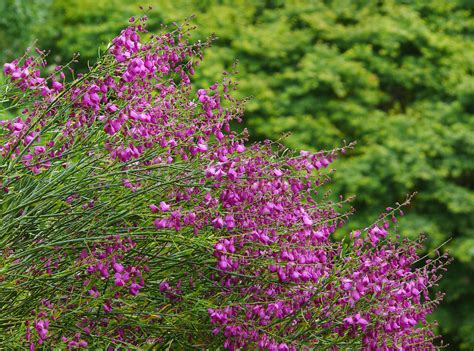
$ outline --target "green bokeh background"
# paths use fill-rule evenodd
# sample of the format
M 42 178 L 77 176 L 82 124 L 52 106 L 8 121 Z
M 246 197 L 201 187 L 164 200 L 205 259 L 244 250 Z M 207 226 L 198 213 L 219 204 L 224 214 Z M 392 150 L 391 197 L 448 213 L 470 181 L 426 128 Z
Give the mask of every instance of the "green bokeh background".
M 278 139 L 283 133 L 292 132 L 282 141 L 292 148 L 313 150 L 337 147 L 345 140 L 358 142 L 356 149 L 336 164 L 337 171 L 331 189 L 336 194 L 357 195 L 354 205 L 358 211 L 349 223 L 353 227 L 362 226 L 376 218 L 379 212 L 417 190 L 419 194 L 400 222 L 402 235 L 414 237 L 423 232 L 428 236 L 427 251 L 452 238 L 445 247 L 455 259 L 441 286 L 446 293 L 445 301 L 436 314 L 440 331 L 452 350 L 474 350 L 474 344 L 474 93 L 474 0 L 303 1 L 211 0 L 194 1 L 106 0 L 0 0 L 0 60 L 5 62 L 21 55 L 26 47 L 33 45 L 50 51 L 49 61 L 53 64 L 67 62 L 76 51 L 82 53 L 76 71 L 84 71 L 96 59 L 99 44 L 103 46 L 126 25 L 129 17 L 147 12 L 150 19 L 150 31 L 159 30 L 161 23 L 181 22 L 190 15 L 196 15 L 194 38 L 203 40 L 213 33 L 219 36 L 213 48 L 208 51 L 195 79 L 204 87 L 220 79 L 222 71 L 230 69 L 235 59 L 239 60 L 239 97 L 254 97 L 248 104 L 245 124 L 255 139 Z

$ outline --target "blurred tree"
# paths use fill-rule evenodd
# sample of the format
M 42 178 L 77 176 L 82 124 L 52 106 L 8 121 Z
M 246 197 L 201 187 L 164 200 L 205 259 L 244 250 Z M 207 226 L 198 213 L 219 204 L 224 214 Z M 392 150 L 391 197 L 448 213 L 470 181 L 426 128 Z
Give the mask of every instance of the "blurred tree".
M 149 12 L 153 23 L 180 21 L 192 14 L 198 15 L 195 21 L 199 28 L 194 35 L 202 40 L 214 32 L 218 35 L 217 48 L 209 52 L 198 79 L 205 85 L 217 80 L 223 70 L 230 68 L 235 58 L 239 58 L 239 95 L 255 97 L 248 103 L 247 124 L 259 138 L 278 138 L 282 133 L 292 132 L 285 140 L 290 147 L 313 150 L 338 146 L 343 139 L 358 141 L 359 145 L 351 155 L 340 161 L 334 184 L 343 195 L 360 194 L 354 204 L 358 211 L 352 220 L 353 227 L 376 216 L 381 209 L 403 199 L 405 194 L 415 191 L 420 193 L 402 221 L 402 232 L 406 235 L 428 234 L 428 249 L 437 246 L 450 237 L 455 238 L 447 245 L 456 260 L 443 283 L 447 293 L 446 302 L 439 311 L 440 328 L 454 349 L 469 350 L 474 349 L 474 225 L 473 171 L 474 167 L 474 4 L 467 0 L 387 0 L 383 1 L 351 0 L 317 1 L 289 0 L 159 1 Z M 19 49 L 38 37 L 40 47 L 50 49 L 53 59 L 63 60 L 80 51 L 82 69 L 97 56 L 96 43 L 106 44 L 132 14 L 140 14 L 139 5 L 147 6 L 146 1 L 98 0 L 53 0 L 48 10 L 47 24 L 41 24 L 44 18 L 41 14 L 17 5 L 28 2 L 7 0 L 0 28 L 0 41 L 11 52 L 20 53 Z
M 2 62 L 14 59 L 28 47 L 32 45 L 39 36 L 41 31 L 46 32 L 51 36 L 51 31 L 49 19 L 51 8 L 52 0 L 1 0 L 0 5 L 0 58 Z

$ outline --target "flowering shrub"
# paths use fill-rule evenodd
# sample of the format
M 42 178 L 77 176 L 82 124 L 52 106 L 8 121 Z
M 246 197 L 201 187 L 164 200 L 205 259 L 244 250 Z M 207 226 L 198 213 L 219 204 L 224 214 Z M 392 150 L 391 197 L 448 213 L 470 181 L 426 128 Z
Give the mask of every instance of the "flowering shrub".
M 329 180 L 329 164 L 353 144 L 329 151 L 295 153 L 274 142 L 246 145 L 246 135 L 232 132 L 229 124 L 242 118 L 244 102 L 235 100 L 230 93 L 236 87 L 231 74 L 206 89 L 193 89 L 190 79 L 202 58 L 202 50 L 208 43 L 188 43 L 188 25 L 142 40 L 146 32 L 146 17 L 135 20 L 113 40 L 108 51 L 88 73 L 65 82 L 68 64 L 43 79 L 40 68 L 46 65 L 42 51 L 4 65 L 4 72 L 8 80 L 3 94 L 20 116 L 1 122 L 0 147 L 1 196 L 0 317 L 0 344 L 8 349 L 178 349 L 347 350 L 436 350 L 433 328 L 426 318 L 443 296 L 430 296 L 430 288 L 437 283 L 448 258 L 439 255 L 431 261 L 417 256 L 418 243 L 392 237 L 397 215 L 410 200 L 389 209 L 365 229 L 349 233 L 343 241 L 332 241 L 331 234 L 346 221 L 351 211 L 344 199 L 335 204 L 317 190 Z

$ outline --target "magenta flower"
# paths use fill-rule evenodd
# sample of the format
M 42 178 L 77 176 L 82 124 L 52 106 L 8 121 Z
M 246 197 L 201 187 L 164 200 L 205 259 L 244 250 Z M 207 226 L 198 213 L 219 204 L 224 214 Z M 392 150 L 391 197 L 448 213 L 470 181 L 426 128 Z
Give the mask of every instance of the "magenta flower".
M 124 269 L 123 265 L 122 265 L 118 263 L 114 262 L 113 265 L 113 270 L 117 273 L 122 273 Z
M 139 291 L 139 290 L 143 287 L 135 282 L 132 282 L 129 288 L 130 294 L 132 294 L 134 296 L 138 295 Z
M 156 213 L 160 210 L 159 209 L 155 204 L 150 204 L 149 206 L 150 210 L 154 213 Z
M 47 337 L 49 325 L 49 320 L 37 320 L 34 322 L 34 326 L 37 332 L 40 339 L 40 341 L 44 341 Z
M 5 236 L 2 258 L 11 272 L 0 279 L 0 288 L 20 287 L 23 292 L 1 309 L 2 319 L 16 321 L 35 320 L 33 325 L 26 322 L 22 348 L 44 345 L 44 349 L 123 347 L 142 349 L 196 346 L 208 349 L 294 351 L 316 349 L 335 350 L 348 344 L 363 350 L 434 350 L 434 335 L 426 318 L 443 297 L 429 294 L 440 278 L 437 269 L 445 267 L 444 255 L 425 265 L 417 254 L 418 242 L 394 240 L 392 224 L 400 208 L 390 209 L 366 229 L 352 232 L 342 242 L 332 238 L 337 229 L 342 233 L 348 215 L 344 199 L 333 203 L 316 194 L 329 179 L 327 167 L 351 146 L 313 153 L 308 151 L 294 152 L 269 141 L 246 145 L 247 134 L 230 131 L 233 123 L 241 120 L 243 104 L 230 95 L 235 86 L 230 74 L 210 88 L 194 90 L 190 78 L 202 57 L 203 44 L 187 43 L 188 34 L 181 26 L 142 42 L 139 35 L 146 32 L 144 19 L 136 19 L 116 37 L 95 70 L 69 84 L 59 71 L 43 79 L 42 59 L 31 55 L 3 66 L 8 84 L 30 104 L 18 112 L 18 117 L 0 122 L 0 159 L 3 173 L 0 185 L 7 229 L 13 233 L 12 238 L 26 238 L 27 246 Z M 6 331 L 16 340 L 17 324 Z
M 160 210 L 164 212 L 166 212 L 170 210 L 170 207 L 166 202 L 162 201 L 160 203 Z
M 129 278 L 129 273 L 125 271 L 126 272 L 120 273 L 115 273 L 114 275 L 115 281 L 115 285 L 118 286 L 124 286 L 129 281 L 130 277 Z

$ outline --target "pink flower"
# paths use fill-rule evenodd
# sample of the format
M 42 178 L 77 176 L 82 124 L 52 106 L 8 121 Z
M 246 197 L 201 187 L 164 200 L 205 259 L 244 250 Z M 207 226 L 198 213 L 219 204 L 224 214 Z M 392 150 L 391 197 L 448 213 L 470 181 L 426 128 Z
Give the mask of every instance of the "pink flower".
M 166 212 L 170 210 L 170 204 L 169 206 L 166 202 L 162 201 L 160 203 L 160 210 L 164 212 Z
M 112 311 L 112 307 L 111 302 L 110 300 L 107 300 L 102 306 L 104 310 L 104 311 L 108 313 Z
M 59 83 L 61 82 L 53 81 L 52 86 L 53 90 L 58 91 L 59 91 L 63 88 L 63 84 Z
M 168 282 L 161 282 L 159 286 L 160 293 L 161 292 L 165 292 L 170 289 L 170 286 Z
M 307 226 L 309 227 L 313 225 L 313 222 L 309 216 L 305 214 L 303 217 L 303 223 Z
M 114 275 L 115 281 L 115 285 L 118 286 L 123 286 L 129 281 L 130 277 L 129 278 L 129 273 L 125 271 L 126 272 L 120 273 L 115 273 Z
M 113 268 L 116 273 L 122 273 L 124 269 L 123 265 L 120 264 L 115 262 L 114 264 L 113 262 Z
M 39 154 L 44 153 L 46 150 L 47 149 L 43 146 L 35 146 L 34 148 L 34 152 L 36 155 Z
M 49 320 L 36 320 L 34 324 L 36 330 L 41 340 L 45 340 L 47 337 L 49 325 Z
M 139 291 L 142 287 L 138 284 L 136 282 L 132 282 L 132 283 L 129 288 L 130 294 L 132 294 L 134 296 L 138 295 Z

